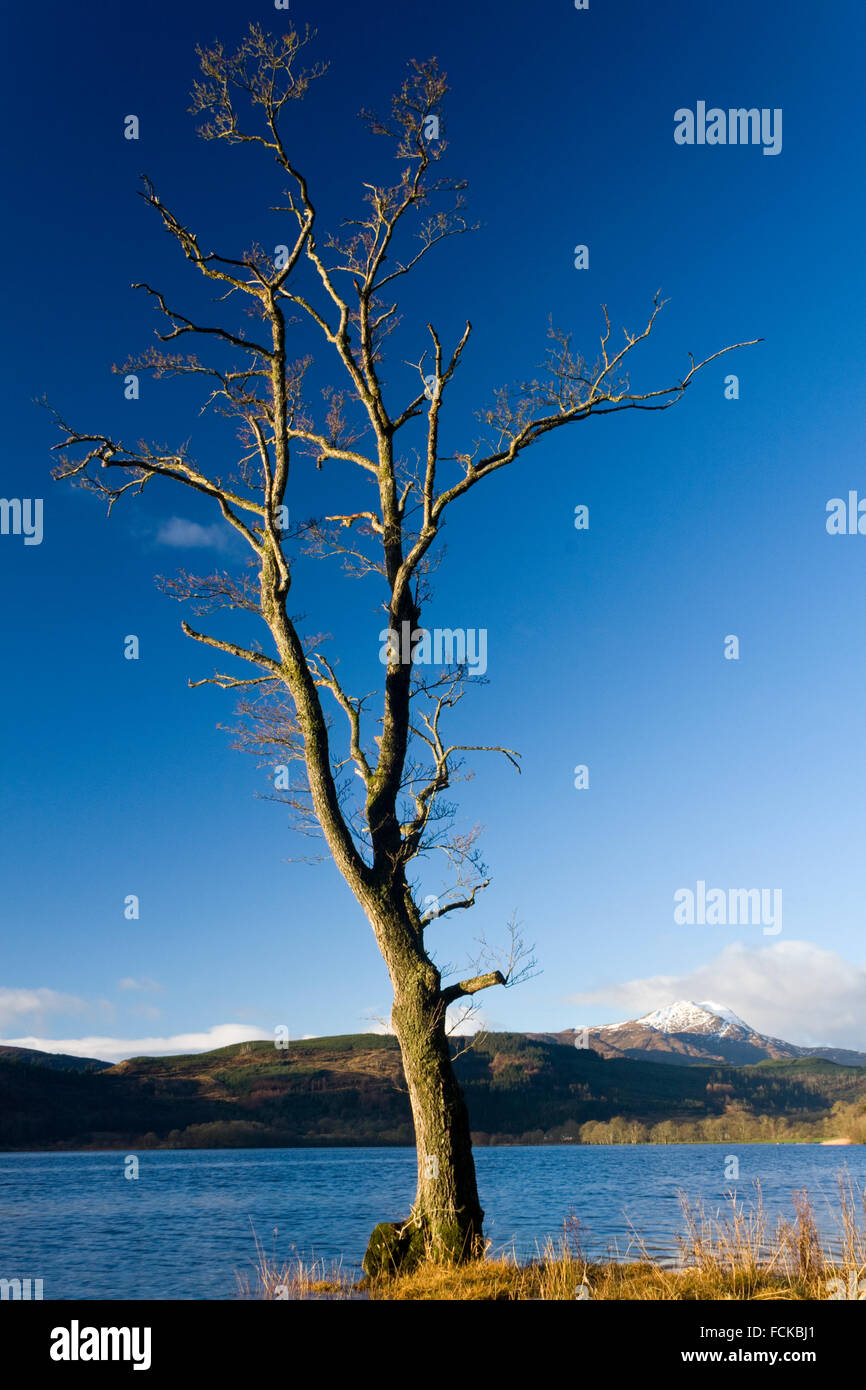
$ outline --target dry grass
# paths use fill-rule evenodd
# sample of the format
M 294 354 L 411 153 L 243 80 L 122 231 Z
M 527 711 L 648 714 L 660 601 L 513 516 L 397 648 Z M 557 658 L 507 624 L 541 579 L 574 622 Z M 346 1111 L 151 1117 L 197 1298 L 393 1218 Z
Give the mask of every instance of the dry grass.
M 269 1258 L 253 1226 L 256 1255 L 254 1274 L 254 1284 L 251 1288 L 249 1277 L 237 1275 L 240 1297 L 280 1301 L 295 1301 L 309 1299 L 351 1299 L 361 1296 L 360 1287 L 354 1275 L 344 1270 L 341 1261 L 312 1260 L 306 1261 L 299 1257 L 287 1262 L 278 1262 L 275 1255 Z
M 652 1257 L 636 1231 L 633 1235 L 639 1258 L 629 1262 L 587 1260 L 583 1251 L 583 1233 L 578 1220 L 570 1216 L 558 1241 L 549 1240 L 533 1261 L 520 1263 L 513 1254 L 490 1255 L 461 1266 L 427 1263 L 412 1272 L 361 1283 L 339 1265 L 297 1261 L 279 1266 L 268 1259 L 257 1239 L 257 1285 L 254 1296 L 265 1298 L 366 1298 L 371 1300 L 450 1301 L 601 1300 L 827 1300 L 830 1280 L 862 1279 L 866 1273 L 866 1192 L 846 1174 L 838 1178 L 837 1218 L 841 1235 L 840 1252 L 831 1260 L 822 1249 L 811 1201 L 805 1192 L 793 1194 L 793 1218 L 780 1218 L 772 1229 L 764 1209 L 759 1183 L 748 1202 L 729 1193 L 726 1209 L 709 1213 L 702 1203 L 691 1204 L 682 1196 L 684 1232 L 678 1237 L 680 1259 L 676 1268 L 665 1267 Z

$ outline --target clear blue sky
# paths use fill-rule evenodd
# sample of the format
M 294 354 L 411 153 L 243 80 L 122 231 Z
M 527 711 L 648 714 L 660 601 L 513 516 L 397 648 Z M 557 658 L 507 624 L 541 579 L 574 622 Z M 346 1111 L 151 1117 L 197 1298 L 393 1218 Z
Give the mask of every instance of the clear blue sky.
M 410 58 L 437 55 L 449 78 L 447 171 L 469 180 L 469 207 L 481 230 L 442 247 L 409 294 L 388 389 L 410 399 L 415 380 L 402 361 L 421 353 L 430 316 L 448 342 L 470 317 L 475 330 L 447 410 L 449 444 L 473 438 L 473 409 L 541 360 L 549 314 L 592 354 L 605 301 L 616 329 L 641 327 L 657 287 L 671 300 L 635 367 L 635 385 L 660 386 L 724 343 L 761 336 L 765 342 L 709 367 L 672 411 L 601 418 L 552 436 L 454 510 L 429 622 L 488 629 L 488 685 L 467 699 L 461 728 L 476 740 L 517 746 L 524 774 L 485 759 L 460 797 L 464 824 L 482 823 L 492 885 L 473 913 L 452 913 L 433 941 L 439 958 L 462 962 L 479 933 L 495 939 L 516 909 L 544 973 L 521 989 L 484 996 L 488 1023 L 528 1031 L 615 1020 L 685 997 L 718 999 L 763 1029 L 799 1041 L 866 1046 L 864 536 L 828 536 L 826 501 L 865 487 L 863 341 L 862 4 L 637 2 L 455 3 L 293 3 L 290 12 L 213 3 L 69 6 L 51 2 L 7 17 L 5 411 L 2 496 L 45 498 L 43 544 L 1 535 L 4 825 L 0 1037 L 120 1055 L 233 1024 L 264 1036 L 283 1023 L 293 1036 L 358 1031 L 389 1010 L 390 988 L 367 924 L 333 867 L 284 862 L 311 847 L 287 831 L 285 810 L 254 798 L 266 779 L 216 726 L 232 719 L 232 695 L 186 683 L 213 671 L 211 656 L 180 633 L 181 609 L 155 589 L 153 574 L 232 563 L 232 550 L 176 548 L 159 539 L 173 518 L 207 527 L 218 518 L 169 485 L 119 503 L 109 521 L 97 500 L 49 480 L 52 420 L 31 402 L 43 394 L 77 426 L 191 445 L 199 459 L 225 459 L 233 439 L 204 418 L 185 386 L 143 380 L 141 400 L 127 403 L 110 365 L 150 345 L 157 318 L 132 281 L 155 283 L 181 308 L 205 304 L 197 279 L 135 191 L 141 172 L 205 241 L 229 255 L 280 241 L 279 180 L 266 161 L 198 140 L 188 108 L 196 42 L 237 41 L 251 19 L 275 30 L 310 21 L 331 71 L 293 114 L 299 153 L 325 222 L 356 214 L 362 179 L 384 178 L 383 151 L 355 119 L 361 106 L 384 109 Z M 310 631 L 333 631 L 362 686 L 380 679 L 375 584 L 346 586 L 338 568 L 301 565 L 294 591 Z M 783 151 L 674 144 L 674 111 L 697 104 L 783 109 Z M 674 924 L 673 893 L 700 880 L 721 888 L 781 888 L 784 929 Z M 342 474 L 299 466 L 294 514 L 333 510 Z M 140 636 L 141 660 L 123 660 L 125 634 Z M 573 529 L 575 504 L 590 506 L 590 531 Z M 126 114 L 140 116 L 140 141 L 123 140 Z M 590 270 L 573 269 L 575 244 L 590 246 Z M 141 920 L 124 920 L 123 899 L 140 895 Z M 739 374 L 740 400 L 723 398 L 726 372 Z M 722 657 L 727 633 L 740 636 L 740 661 Z M 590 766 L 590 789 L 573 789 L 575 764 Z M 447 881 L 431 865 L 425 892 Z

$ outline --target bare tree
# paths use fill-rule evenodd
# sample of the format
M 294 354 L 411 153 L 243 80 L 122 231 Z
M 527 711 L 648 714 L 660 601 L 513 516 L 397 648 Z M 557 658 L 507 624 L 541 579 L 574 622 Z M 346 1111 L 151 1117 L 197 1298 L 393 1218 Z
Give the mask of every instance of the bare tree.
M 246 677 L 220 670 L 206 680 L 243 693 L 240 742 L 278 760 L 289 772 L 282 796 L 299 815 L 299 828 L 318 833 L 370 922 L 394 987 L 392 1023 L 400 1045 L 417 1140 L 418 1184 L 414 1209 L 388 1250 L 462 1260 L 480 1249 L 483 1215 L 477 1191 L 467 1111 L 452 1066 L 445 1010 L 491 986 L 511 984 L 527 970 L 526 947 L 514 934 L 508 960 L 496 965 L 486 952 L 471 972 L 446 984 L 425 938 L 443 915 L 471 908 L 487 882 L 475 831 L 457 834 L 447 792 L 459 778 L 464 755 L 493 750 L 519 768 L 515 750 L 449 742 L 445 722 L 466 689 L 469 672 L 459 653 L 435 676 L 413 661 L 444 519 L 458 500 L 554 431 L 592 416 L 627 410 L 664 410 L 676 402 L 716 351 L 666 387 L 633 392 L 624 370 L 633 351 L 650 335 L 662 305 L 657 294 L 644 327 L 613 346 L 608 312 L 593 363 L 574 350 L 569 337 L 551 328 L 546 362 L 531 379 L 496 392 L 491 405 L 479 411 L 480 435 L 443 463 L 439 423 L 450 384 L 464 358 L 472 326 L 448 349 L 431 323 L 412 398 L 394 405 L 382 375 L 384 342 L 396 326 L 403 278 L 444 241 L 467 232 L 461 183 L 434 176 L 446 142 L 435 137 L 447 84 L 435 60 L 413 63 L 385 118 L 362 113 L 371 130 L 391 142 L 400 169 L 393 184 L 365 183 L 365 207 L 334 236 L 321 235 L 310 185 L 297 163 L 286 117 L 323 68 L 299 66 L 310 33 L 271 38 L 254 25 L 233 56 L 219 45 L 198 51 L 202 75 L 192 95 L 204 139 L 263 146 L 280 169 L 289 238 L 273 257 L 256 247 L 234 258 L 208 249 L 145 180 L 143 196 L 195 269 L 230 307 L 243 302 L 256 328 L 199 323 L 167 303 L 160 290 L 141 285 L 165 320 L 157 347 L 115 370 L 197 375 L 209 389 L 208 404 L 237 422 L 242 453 L 230 477 L 198 464 L 186 444 L 171 451 L 74 429 L 57 416 L 63 433 L 57 477 L 73 480 L 113 502 L 163 478 L 210 498 L 250 552 L 246 573 L 184 574 L 164 586 L 202 611 L 241 609 L 263 621 L 269 635 L 267 650 L 182 625 L 189 637 L 253 668 Z M 381 693 L 354 694 L 345 688 L 322 636 L 302 633 L 288 606 L 297 553 L 340 557 L 351 575 L 373 575 L 383 594 L 389 636 Z M 293 456 L 313 457 L 327 487 L 326 515 L 300 525 L 286 522 Z M 288 349 L 316 334 L 340 375 L 318 411 L 305 384 L 313 359 Z M 425 906 L 410 872 L 414 859 L 440 851 L 453 872 L 453 886 Z M 208 363 L 174 349 L 187 336 L 214 348 Z M 416 240 L 403 251 L 403 235 L 414 226 Z M 342 739 L 334 731 L 332 714 L 344 724 Z M 410 633 L 409 656 L 399 638 Z

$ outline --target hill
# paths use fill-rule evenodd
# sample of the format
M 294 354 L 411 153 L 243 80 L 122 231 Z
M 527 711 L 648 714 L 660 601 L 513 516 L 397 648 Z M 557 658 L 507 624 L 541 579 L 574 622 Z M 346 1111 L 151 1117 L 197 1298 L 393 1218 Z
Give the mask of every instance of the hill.
M 280 1050 L 270 1042 L 250 1042 L 190 1056 L 133 1059 L 99 1070 L 65 1070 L 0 1056 L 0 1148 L 246 1147 L 312 1145 L 406 1145 L 414 1140 L 396 1040 L 388 1036 L 362 1034 L 297 1041 Z M 514 1034 L 488 1034 L 456 1060 L 477 1143 L 531 1143 L 813 1138 L 836 1137 L 846 1126 L 866 1140 L 866 1068 L 842 1066 L 825 1059 L 771 1059 L 752 1066 L 671 1065 L 666 1062 L 603 1057 L 594 1051 Z
M 26 1062 L 60 1070 L 85 1071 L 97 1071 L 109 1069 L 111 1063 L 92 1058 L 83 1058 L 66 1054 L 52 1053 L 0 1043 L 0 1059 Z

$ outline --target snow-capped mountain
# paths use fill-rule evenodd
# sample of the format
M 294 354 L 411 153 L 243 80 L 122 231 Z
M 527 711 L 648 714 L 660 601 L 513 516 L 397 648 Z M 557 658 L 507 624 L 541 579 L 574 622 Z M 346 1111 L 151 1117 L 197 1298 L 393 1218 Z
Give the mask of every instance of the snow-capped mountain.
M 779 1060 L 803 1058 L 813 1056 L 845 1065 L 866 1066 L 866 1053 L 836 1048 L 799 1046 L 758 1032 L 727 1007 L 710 1001 L 681 1000 L 636 1019 L 587 1029 L 590 1049 L 608 1058 L 620 1057 L 685 1064 L 713 1062 L 744 1065 L 768 1059 Z M 574 1046 L 578 1029 L 568 1029 L 559 1034 L 532 1035 Z
M 697 1033 L 715 1035 L 722 1037 L 733 1034 L 740 1030 L 748 1035 L 754 1032 L 735 1012 L 713 1002 L 697 1003 L 690 1001 L 678 1001 L 673 1004 L 645 1015 L 633 1022 L 605 1025 L 608 1031 L 640 1025 L 665 1033 Z

